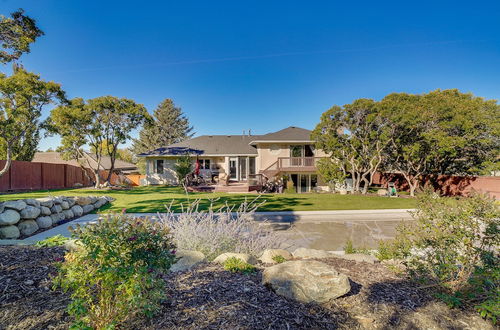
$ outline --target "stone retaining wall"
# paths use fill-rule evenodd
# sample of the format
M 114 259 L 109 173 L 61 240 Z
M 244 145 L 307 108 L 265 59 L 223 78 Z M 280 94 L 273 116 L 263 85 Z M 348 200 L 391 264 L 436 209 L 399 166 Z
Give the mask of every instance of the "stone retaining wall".
M 22 236 L 27 238 L 41 229 L 44 230 L 58 225 L 62 222 L 84 215 L 98 209 L 112 200 L 112 198 L 104 196 L 100 197 L 90 196 L 83 196 L 69 197 L 60 196 L 56 197 L 52 197 L 33 199 L 13 200 L 0 203 L 0 239 L 17 239 Z

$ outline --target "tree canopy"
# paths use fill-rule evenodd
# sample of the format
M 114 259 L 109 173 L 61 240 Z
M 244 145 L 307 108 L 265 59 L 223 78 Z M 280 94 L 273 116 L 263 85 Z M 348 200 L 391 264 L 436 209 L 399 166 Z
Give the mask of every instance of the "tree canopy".
M 0 63 L 7 63 L 19 59 L 22 54 L 30 52 L 30 44 L 36 41 L 36 39 L 44 34 L 37 26 L 35 20 L 24 14 L 24 10 L 20 9 L 12 13 L 10 17 L 0 16 L 0 42 L 2 50 L 0 50 Z

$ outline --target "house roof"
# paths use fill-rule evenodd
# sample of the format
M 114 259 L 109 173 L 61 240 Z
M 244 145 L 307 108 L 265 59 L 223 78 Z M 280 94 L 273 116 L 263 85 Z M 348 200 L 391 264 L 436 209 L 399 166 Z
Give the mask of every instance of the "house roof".
M 250 143 L 253 144 L 268 142 L 313 142 L 311 139 L 311 131 L 306 129 L 301 128 L 292 126 L 275 132 L 274 132 L 263 135 L 258 136 L 254 136 Z
M 78 162 L 74 159 L 70 160 L 64 160 L 59 152 L 36 152 L 32 161 L 33 162 L 38 162 L 58 164 L 66 164 L 76 166 L 80 166 Z M 115 162 L 115 170 L 125 170 L 132 171 L 137 170 L 137 166 L 131 163 L 116 159 Z M 101 169 L 105 170 L 109 170 L 111 167 L 111 160 L 109 156 L 102 156 L 101 163 Z M 95 154 L 85 153 L 85 156 L 89 161 L 92 167 L 96 167 L 97 165 L 96 158 Z M 82 165 L 87 165 L 85 160 Z

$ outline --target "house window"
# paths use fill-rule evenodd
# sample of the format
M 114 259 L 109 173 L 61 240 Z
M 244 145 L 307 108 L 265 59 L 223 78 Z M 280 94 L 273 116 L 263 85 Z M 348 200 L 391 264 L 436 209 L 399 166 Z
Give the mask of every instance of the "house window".
M 154 171 L 158 174 L 163 174 L 164 172 L 164 161 L 163 159 L 159 159 L 157 160 L 156 161 L 156 171 Z
M 208 169 L 212 168 L 210 166 L 210 159 L 200 159 L 199 161 L 200 165 L 200 169 Z

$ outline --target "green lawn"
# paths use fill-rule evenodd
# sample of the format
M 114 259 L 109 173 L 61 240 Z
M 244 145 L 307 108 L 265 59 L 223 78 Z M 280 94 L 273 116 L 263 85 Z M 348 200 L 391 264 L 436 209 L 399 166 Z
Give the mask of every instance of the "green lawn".
M 65 196 L 88 195 L 107 195 L 117 199 L 113 203 L 102 208 L 101 211 L 120 211 L 125 207 L 129 213 L 163 212 L 165 209 L 164 204 L 170 204 L 174 199 L 174 210 L 180 210 L 180 204 L 188 201 L 187 197 L 180 188 L 174 187 L 156 186 L 152 187 L 136 187 L 130 190 L 120 191 L 107 191 L 88 189 L 69 189 L 0 195 L 0 201 L 19 199 L 35 198 L 61 195 Z M 258 211 L 293 211 L 316 210 L 339 210 L 362 209 L 402 209 L 415 207 L 415 199 L 405 198 L 392 198 L 373 196 L 326 194 L 309 194 L 263 194 L 259 200 L 266 202 Z M 226 201 L 230 204 L 240 204 L 246 198 L 252 200 L 258 196 L 254 194 L 203 193 L 189 193 L 189 200 L 202 199 L 201 205 L 205 209 L 210 203 L 209 199 L 216 199 L 215 206 L 222 206 Z

